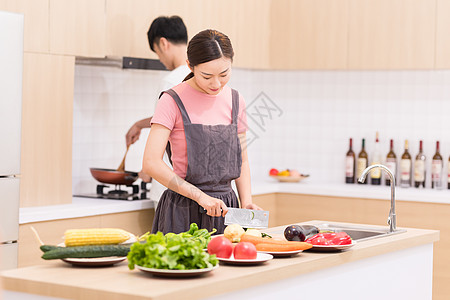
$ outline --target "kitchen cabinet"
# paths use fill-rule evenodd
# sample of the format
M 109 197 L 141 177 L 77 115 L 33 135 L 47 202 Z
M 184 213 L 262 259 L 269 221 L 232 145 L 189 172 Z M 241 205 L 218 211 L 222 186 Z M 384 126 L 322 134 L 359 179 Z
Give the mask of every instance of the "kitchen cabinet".
M 221 31 L 230 37 L 235 51 L 234 65 L 238 67 L 268 68 L 269 48 L 268 48 L 270 25 L 268 21 L 270 10 L 270 0 L 260 1 L 255 0 L 242 2 L 237 0 L 229 1 L 225 7 L 221 1 L 202 1 L 198 0 L 190 1 L 165 1 L 161 0 L 157 1 L 135 0 L 124 2 L 120 0 L 106 0 L 106 55 L 111 56 L 127 56 L 157 59 L 157 55 L 150 50 L 147 38 L 147 31 L 152 21 L 159 16 L 180 15 L 185 23 L 188 30 L 188 39 L 192 38 L 199 31 L 210 28 Z
M 74 71 L 74 57 L 33 53 L 24 53 L 23 91 L 21 166 L 22 179 L 21 184 L 21 207 L 71 203 L 72 199 L 72 134 Z
M 6 297 L 10 295 L 9 291 L 19 292 L 18 297 L 28 295 L 27 299 L 37 299 L 41 296 L 75 299 L 213 299 L 259 299 L 290 298 L 301 290 L 302 298 L 336 298 L 337 293 L 345 294 L 345 299 L 362 299 L 369 291 L 372 299 L 431 299 L 432 251 L 434 242 L 439 240 L 439 231 L 408 228 L 406 232 L 388 237 L 359 242 L 349 250 L 337 253 L 316 253 L 305 251 L 300 254 L 287 258 L 275 258 L 257 266 L 237 266 L 222 264 L 210 274 L 190 279 L 157 278 L 137 270 L 130 271 L 126 263 L 121 263 L 109 268 L 81 268 L 71 267 L 60 261 L 47 261 L 40 265 L 6 271 L 1 274 Z M 267 233 L 275 236 L 283 227 L 268 228 Z M 351 292 L 341 290 L 343 286 L 351 288 Z
M 390 205 L 389 200 L 326 196 L 302 194 L 282 193 L 276 193 L 275 198 L 268 194 L 261 198 L 262 195 L 253 198 L 256 204 L 270 207 L 275 206 L 275 211 L 270 210 L 270 221 L 277 226 L 285 224 L 292 224 L 300 221 L 304 222 L 308 220 L 320 219 L 335 222 L 347 222 L 371 224 L 387 226 L 386 222 Z M 411 201 L 396 201 L 397 227 L 410 227 L 440 230 L 440 240 L 434 246 L 433 283 L 433 299 L 442 300 L 447 299 L 450 292 L 450 288 L 447 283 L 450 282 L 450 259 L 448 255 L 450 247 L 450 224 L 447 219 L 450 214 L 450 205 L 446 204 Z
M 450 36 L 449 32 L 450 24 L 450 1 L 446 0 L 437 0 L 436 17 L 437 18 L 436 23 L 436 69 L 450 69 L 450 55 L 449 57 L 450 49 Z
M 105 57 L 105 0 L 80 0 L 76 1 L 70 0 L 49 0 L 49 21 L 50 53 L 68 55 L 92 57 Z
M 348 55 L 348 69 L 357 69 L 374 70 L 385 69 L 434 69 L 435 47 L 436 1 L 422 0 L 350 0 L 349 12 Z
M 35 52 L 48 53 L 49 49 L 49 28 L 48 15 L 49 0 L 0 0 L 0 10 L 2 10 L 24 14 L 24 52 Z
M 285 0 L 281 1 L 272 1 L 270 9 L 270 37 L 268 46 L 270 50 L 270 69 L 346 69 L 347 65 L 348 21 L 348 0 L 337 1 L 321 0 Z
M 85 217 L 68 219 L 29 223 L 20 225 L 19 230 L 19 267 L 23 267 L 45 263 L 41 257 L 42 253 L 39 248 L 40 244 L 30 227 L 34 227 L 38 233 L 42 241 L 47 244 L 56 245 L 63 242 L 63 237 L 65 230 L 70 229 L 95 228 L 120 228 L 137 235 L 141 235 L 151 230 L 154 214 L 154 209 L 145 209 L 145 210 L 126 212 Z

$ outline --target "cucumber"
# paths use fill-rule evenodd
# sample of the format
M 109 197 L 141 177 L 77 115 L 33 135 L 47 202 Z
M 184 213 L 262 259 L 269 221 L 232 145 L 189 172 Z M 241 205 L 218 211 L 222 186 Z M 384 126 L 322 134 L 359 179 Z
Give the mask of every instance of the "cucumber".
M 62 247 L 51 245 L 41 245 L 40 248 L 41 251 L 45 253 L 45 252 L 55 249 L 60 248 Z
M 88 246 L 61 247 L 54 249 L 52 249 L 46 252 L 42 255 L 42 258 L 48 260 L 52 259 L 73 258 L 95 258 L 99 257 L 120 256 L 126 256 L 130 250 L 130 246 L 120 245 L 92 245 Z

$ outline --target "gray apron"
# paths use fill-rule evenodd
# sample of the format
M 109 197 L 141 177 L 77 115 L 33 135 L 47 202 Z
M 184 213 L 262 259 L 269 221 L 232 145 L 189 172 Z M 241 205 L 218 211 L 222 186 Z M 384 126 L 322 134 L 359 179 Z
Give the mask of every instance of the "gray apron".
M 192 123 L 180 98 L 174 90 L 170 89 L 166 91 L 175 101 L 181 113 L 183 122 L 187 146 L 187 170 L 185 180 L 209 195 L 223 201 L 227 207 L 239 207 L 239 203 L 236 195 L 231 186 L 231 181 L 240 176 L 242 162 L 241 149 L 237 127 L 239 107 L 239 93 L 232 89 L 232 123 L 228 125 L 205 125 Z M 223 233 L 225 226 L 223 217 L 212 217 L 206 214 L 203 208 L 194 201 L 171 190 L 167 189 L 162 195 L 158 203 L 153 224 L 152 233 L 161 231 L 165 234 L 169 232 L 179 233 L 189 230 L 190 223 L 196 223 L 201 228 L 205 228 L 211 231 L 214 227 L 218 233 Z M 173 184 L 177 182 L 170 182 L 169 187 Z

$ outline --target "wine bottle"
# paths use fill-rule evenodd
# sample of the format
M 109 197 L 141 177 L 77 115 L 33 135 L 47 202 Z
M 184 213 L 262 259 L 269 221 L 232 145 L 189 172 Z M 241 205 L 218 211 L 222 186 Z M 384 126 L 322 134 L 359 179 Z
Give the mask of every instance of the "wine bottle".
M 425 188 L 425 179 L 426 173 L 425 166 L 426 158 L 423 152 L 423 144 L 422 140 L 420 140 L 419 147 L 419 152 L 416 156 L 414 166 L 414 184 L 416 188 L 422 187 Z
M 406 188 L 411 186 L 411 169 L 412 163 L 411 156 L 408 151 L 409 147 L 408 142 L 408 140 L 405 140 L 405 148 L 404 152 L 401 157 L 400 164 L 400 186 Z
M 345 169 L 346 179 L 346 183 L 354 183 L 355 181 L 355 165 L 356 167 L 355 160 L 355 154 L 353 150 L 352 149 L 352 138 L 350 138 L 349 143 L 349 149 L 346 155 L 346 159 L 345 163 L 346 163 Z
M 447 174 L 448 182 L 448 189 L 450 189 L 450 157 L 449 155 L 448 164 L 448 176 Z
M 371 165 L 377 164 L 381 164 L 381 156 L 379 140 L 379 136 L 378 132 L 376 132 L 376 136 L 372 161 Z M 371 184 L 374 185 L 380 185 L 381 183 L 381 170 L 380 168 L 376 168 L 371 170 Z
M 386 160 L 386 167 L 391 170 L 392 174 L 393 172 L 394 177 L 396 177 L 397 163 L 396 156 L 393 147 L 393 139 L 391 139 L 390 142 L 390 150 L 387 155 Z M 387 184 L 385 185 L 390 185 L 390 178 L 387 174 L 385 182 Z
M 365 140 L 363 137 L 362 142 L 362 148 L 358 155 L 357 164 L 357 178 L 361 178 L 360 177 L 365 169 L 368 167 L 368 155 L 366 151 L 365 150 Z M 360 184 L 367 184 L 367 180 L 365 180 L 364 183 L 357 182 Z
M 436 144 L 436 151 L 432 159 L 431 176 L 431 180 L 432 188 L 440 189 L 442 186 L 442 178 L 443 164 L 443 160 L 439 150 L 439 141 L 437 141 Z

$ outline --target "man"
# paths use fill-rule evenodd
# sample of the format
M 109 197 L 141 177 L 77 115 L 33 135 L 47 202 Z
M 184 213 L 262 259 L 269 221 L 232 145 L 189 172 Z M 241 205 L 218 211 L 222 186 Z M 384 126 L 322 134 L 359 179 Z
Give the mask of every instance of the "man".
M 162 79 L 159 90 L 162 92 L 182 82 L 183 79 L 191 72 L 186 64 L 187 56 L 187 30 L 183 21 L 179 16 L 172 16 L 170 17 L 158 17 L 152 23 L 147 33 L 149 45 L 151 50 L 156 53 L 161 63 L 171 72 Z M 143 128 L 150 128 L 150 123 L 152 116 L 138 121 L 131 126 L 126 135 L 126 143 L 127 147 L 136 142 L 139 138 Z M 158 201 L 165 187 L 153 180 L 149 198 L 152 200 Z M 147 182 L 150 181 L 150 177 L 142 172 L 138 173 L 142 180 Z M 168 162 L 167 156 L 164 161 Z

